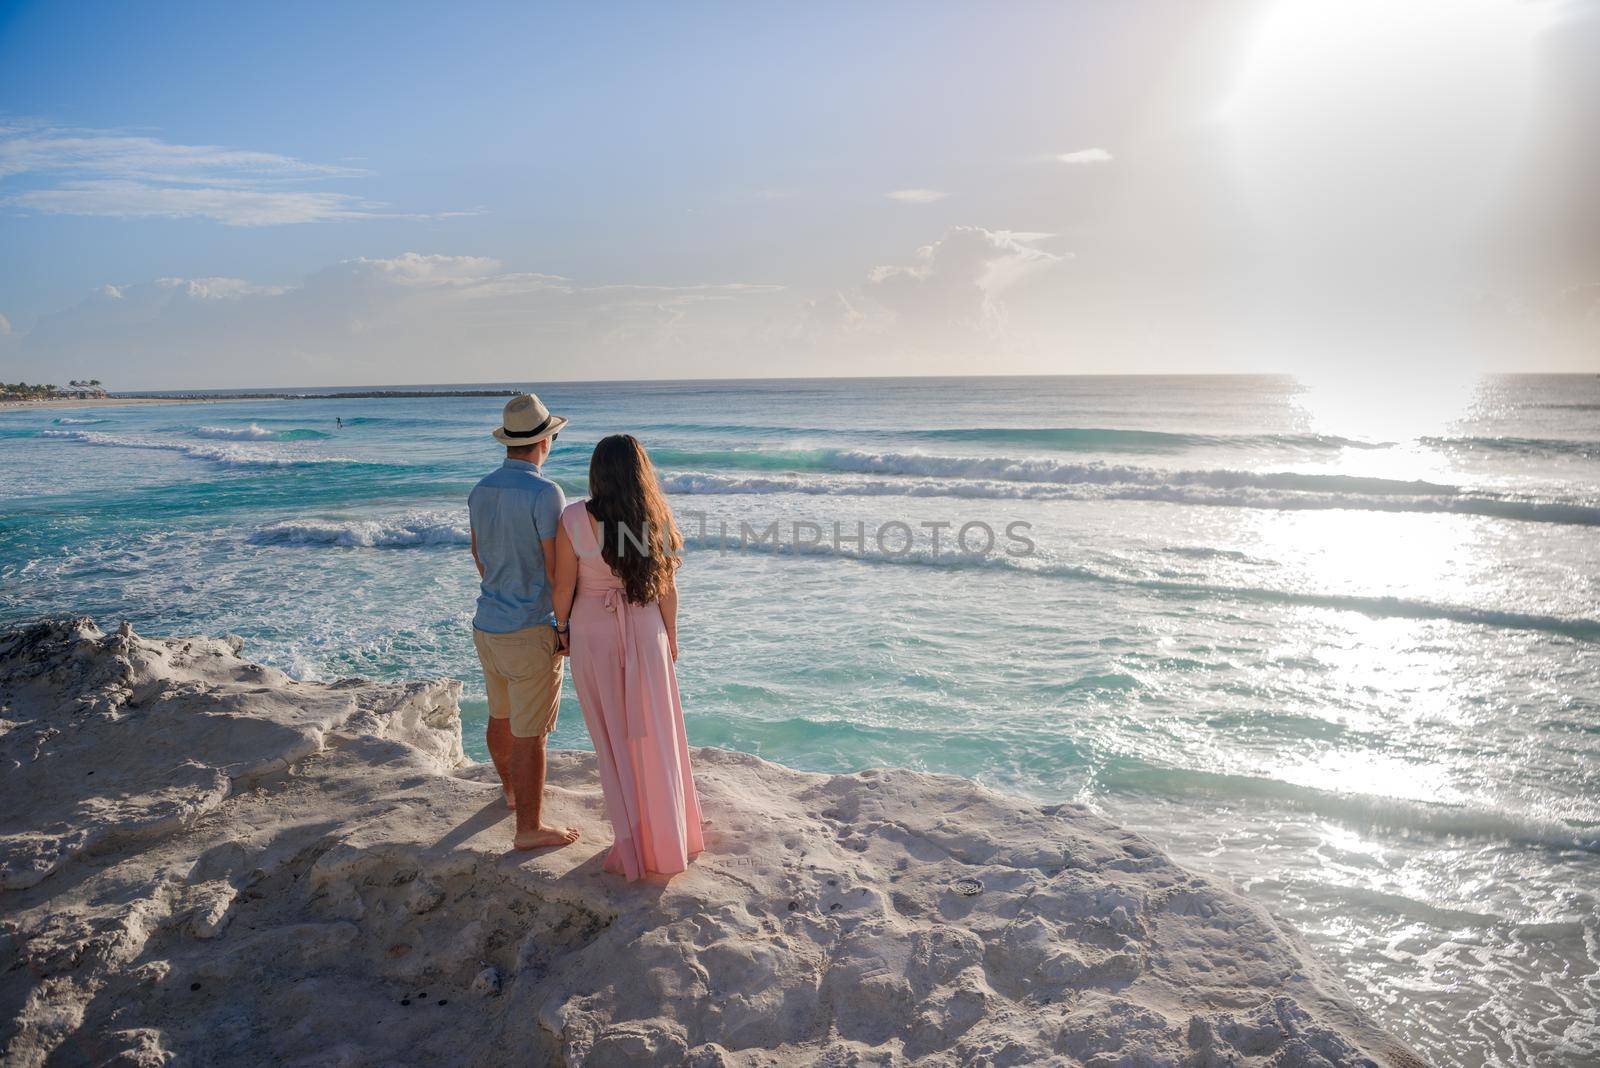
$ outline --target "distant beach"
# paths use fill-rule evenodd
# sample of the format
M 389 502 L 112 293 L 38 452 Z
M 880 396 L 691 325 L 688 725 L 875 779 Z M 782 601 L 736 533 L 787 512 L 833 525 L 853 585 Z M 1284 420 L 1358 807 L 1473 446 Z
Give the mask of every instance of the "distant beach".
M 224 402 L 234 398 L 196 395 L 177 397 L 120 397 L 112 396 L 101 398 L 57 398 L 16 401 L 0 401 L 0 412 L 119 407 L 137 405 L 141 406 L 216 403 Z
M 432 397 L 483 397 L 512 395 L 516 390 L 506 389 L 480 390 L 414 390 L 394 389 L 339 392 L 262 392 L 228 393 L 178 392 L 160 394 L 112 395 L 93 398 L 66 397 L 15 401 L 0 401 L 0 411 L 15 411 L 115 407 L 135 405 L 210 404 L 244 401 L 293 400 L 339 400 Z

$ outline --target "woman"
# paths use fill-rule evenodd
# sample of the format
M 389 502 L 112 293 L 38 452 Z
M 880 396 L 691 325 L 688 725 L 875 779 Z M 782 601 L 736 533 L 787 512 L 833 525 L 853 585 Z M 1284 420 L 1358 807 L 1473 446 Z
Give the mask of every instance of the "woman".
M 607 810 L 616 838 L 604 867 L 634 880 L 647 873 L 672 874 L 685 870 L 690 858 L 703 849 L 700 811 L 692 777 L 674 665 L 677 655 L 677 595 L 675 575 L 682 540 L 644 447 L 632 435 L 614 435 L 601 440 L 592 454 L 589 476 L 590 497 L 565 508 L 557 535 L 554 604 L 557 632 L 568 637 L 573 679 L 595 749 Z

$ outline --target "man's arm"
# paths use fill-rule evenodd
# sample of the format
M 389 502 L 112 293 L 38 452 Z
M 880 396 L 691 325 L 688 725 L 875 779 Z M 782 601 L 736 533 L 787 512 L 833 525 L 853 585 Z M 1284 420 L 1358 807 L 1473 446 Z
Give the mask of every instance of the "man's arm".
M 543 552 L 543 560 L 548 589 L 554 591 L 557 587 L 557 538 L 540 539 Z
M 481 580 L 484 576 L 484 567 L 477 550 L 475 533 L 475 529 L 469 528 L 471 536 L 471 553 L 479 575 Z
M 552 589 L 552 601 L 557 630 L 558 651 L 564 655 L 570 651 L 570 633 L 568 629 L 577 585 L 578 560 L 569 534 L 563 525 L 555 540 L 555 565 Z
M 566 505 L 564 494 L 559 486 L 551 482 L 535 501 L 534 525 L 539 535 L 543 554 L 543 563 L 548 589 L 552 591 L 556 588 L 556 542 L 561 526 L 561 517 Z

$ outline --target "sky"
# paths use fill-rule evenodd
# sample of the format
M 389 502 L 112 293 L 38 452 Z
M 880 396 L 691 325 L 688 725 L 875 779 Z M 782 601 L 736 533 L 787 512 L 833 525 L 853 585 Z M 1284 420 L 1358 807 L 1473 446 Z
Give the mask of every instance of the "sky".
M 1064 0 L 1052 3 L 493 3 L 55 4 L 0 3 L 0 380 L 98 378 L 120 389 L 872 374 L 1276 372 L 1421 381 L 1477 370 L 1600 372 L 1600 0 Z

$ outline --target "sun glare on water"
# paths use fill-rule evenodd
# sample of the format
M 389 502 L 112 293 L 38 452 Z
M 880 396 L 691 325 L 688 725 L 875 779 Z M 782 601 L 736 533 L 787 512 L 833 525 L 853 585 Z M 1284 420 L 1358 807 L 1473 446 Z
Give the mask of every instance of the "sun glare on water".
M 1375 443 L 1408 444 L 1420 438 L 1447 435 L 1453 426 L 1470 414 L 1481 393 L 1485 379 L 1473 369 L 1442 367 L 1422 368 L 1399 366 L 1378 372 L 1354 368 L 1320 370 L 1296 376 L 1300 391 L 1293 401 L 1308 431 Z M 1365 468 L 1381 460 L 1376 454 L 1362 456 Z M 1376 472 L 1394 478 L 1389 472 Z

